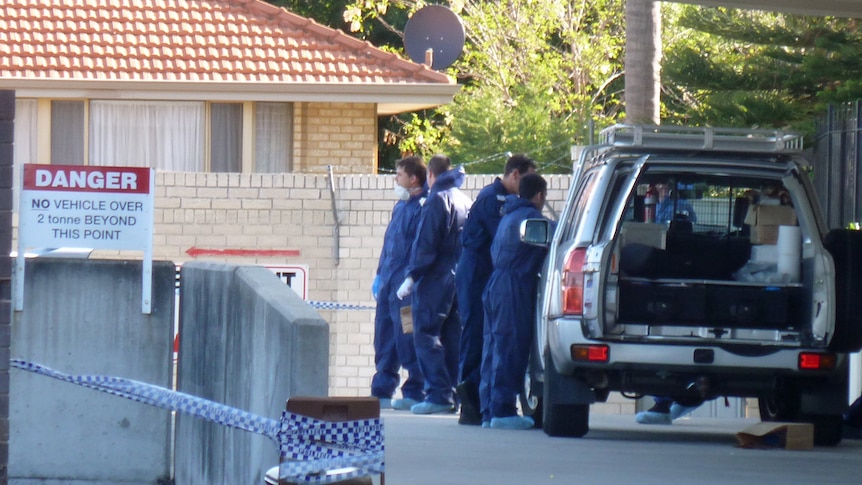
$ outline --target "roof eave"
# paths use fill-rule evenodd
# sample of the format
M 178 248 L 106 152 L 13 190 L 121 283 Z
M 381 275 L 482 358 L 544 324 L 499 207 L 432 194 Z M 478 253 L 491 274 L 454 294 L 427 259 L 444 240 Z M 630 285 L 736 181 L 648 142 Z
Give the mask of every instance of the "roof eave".
M 240 82 L 147 81 L 105 80 L 60 80 L 9 78 L 0 78 L 0 89 L 16 90 L 16 97 L 29 98 L 73 99 L 114 99 L 219 101 L 224 102 L 260 101 L 277 102 L 341 102 L 378 104 L 378 115 L 389 115 L 436 107 L 450 103 L 460 88 L 456 83 L 324 83 Z

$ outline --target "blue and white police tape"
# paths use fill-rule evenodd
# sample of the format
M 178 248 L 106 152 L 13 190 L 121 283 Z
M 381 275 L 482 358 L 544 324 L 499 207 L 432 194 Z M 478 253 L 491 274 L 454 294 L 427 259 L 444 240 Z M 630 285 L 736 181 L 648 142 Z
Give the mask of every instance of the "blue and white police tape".
M 316 309 L 331 310 L 373 310 L 377 307 L 373 306 L 360 305 L 352 304 L 343 304 L 335 302 L 313 301 L 306 302 L 311 306 Z
M 294 482 L 325 484 L 384 472 L 384 448 L 383 423 L 378 419 L 338 422 L 329 422 L 284 412 L 280 421 L 260 416 L 202 398 L 129 379 L 96 375 L 68 375 L 38 364 L 12 358 L 10 366 L 158 407 L 213 421 L 219 424 L 264 435 L 275 441 L 283 459 L 278 478 Z

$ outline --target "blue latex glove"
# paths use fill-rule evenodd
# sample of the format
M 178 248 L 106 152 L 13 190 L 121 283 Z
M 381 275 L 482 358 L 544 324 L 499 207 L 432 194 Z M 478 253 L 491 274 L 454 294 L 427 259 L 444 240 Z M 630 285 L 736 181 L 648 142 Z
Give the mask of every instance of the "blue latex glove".
M 378 299 L 378 295 L 380 287 L 380 279 L 379 275 L 376 275 L 373 282 L 372 287 L 372 295 L 375 301 Z

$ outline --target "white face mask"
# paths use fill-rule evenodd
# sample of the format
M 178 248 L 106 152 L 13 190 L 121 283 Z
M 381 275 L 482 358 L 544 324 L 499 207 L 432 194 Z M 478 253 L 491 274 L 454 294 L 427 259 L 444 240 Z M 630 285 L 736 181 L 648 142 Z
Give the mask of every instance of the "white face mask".
M 401 186 L 396 183 L 394 187 L 394 191 L 396 196 L 399 200 L 405 201 L 410 198 L 410 193 L 408 189 Z

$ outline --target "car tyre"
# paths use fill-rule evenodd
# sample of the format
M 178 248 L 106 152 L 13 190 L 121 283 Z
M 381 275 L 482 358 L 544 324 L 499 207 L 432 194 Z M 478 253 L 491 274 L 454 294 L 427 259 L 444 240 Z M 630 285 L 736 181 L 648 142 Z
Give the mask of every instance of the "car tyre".
M 542 386 L 540 382 L 535 382 L 531 376 L 531 371 L 528 370 L 525 380 L 524 388 L 519 395 L 519 402 L 524 415 L 532 417 L 535 423 L 535 428 L 542 428 L 543 424 L 543 401 L 541 393 Z
M 545 381 L 543 385 L 543 423 L 542 428 L 547 435 L 558 437 L 583 437 L 589 430 L 589 404 L 559 403 L 560 399 L 558 386 L 565 385 L 565 377 L 558 374 L 553 363 L 546 353 L 545 360 Z

